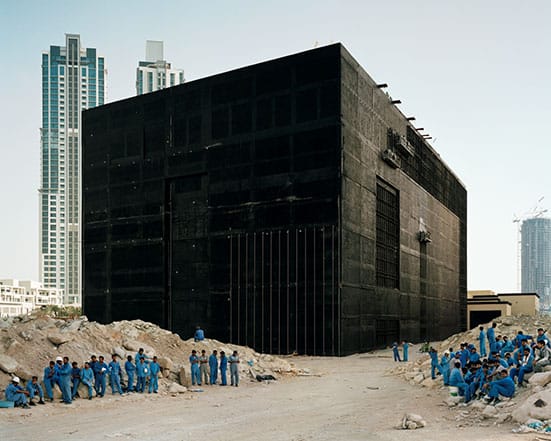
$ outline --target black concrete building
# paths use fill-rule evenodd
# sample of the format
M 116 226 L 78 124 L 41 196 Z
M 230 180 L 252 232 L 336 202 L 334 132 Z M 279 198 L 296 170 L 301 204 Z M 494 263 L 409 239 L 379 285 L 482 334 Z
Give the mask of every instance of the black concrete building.
M 188 337 L 199 323 L 210 337 L 250 346 L 264 352 L 342 355 L 377 347 L 405 337 L 409 340 L 439 339 L 464 328 L 466 320 L 466 189 L 387 96 L 339 43 L 229 72 L 89 110 L 83 113 L 83 306 L 88 318 L 102 322 L 138 318 L 151 321 Z

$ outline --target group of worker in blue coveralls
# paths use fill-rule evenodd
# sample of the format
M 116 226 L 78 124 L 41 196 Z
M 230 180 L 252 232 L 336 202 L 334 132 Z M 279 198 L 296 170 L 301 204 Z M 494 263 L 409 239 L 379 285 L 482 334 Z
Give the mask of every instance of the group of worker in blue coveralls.
M 515 391 L 515 378 L 517 387 L 525 387 L 525 374 L 532 372 L 541 372 L 545 366 L 551 365 L 551 344 L 543 328 L 539 328 L 535 337 L 525 334 L 520 330 L 513 340 L 505 336 L 495 334 L 497 325 L 494 321 L 487 331 L 481 325 L 479 329 L 479 353 L 473 344 L 462 343 L 459 350 L 454 352 L 452 348 L 443 355 L 439 361 L 437 351 L 431 347 L 429 353 L 431 360 L 431 378 L 435 379 L 437 374 L 442 374 L 444 385 L 457 387 L 460 395 L 465 397 L 465 404 L 475 398 L 483 398 L 489 403 L 496 404 L 500 402 L 500 396 L 511 398 Z M 488 341 L 489 357 L 485 346 Z
M 145 392 L 148 383 L 148 393 L 158 393 L 158 376 L 161 370 L 156 356 L 150 358 L 144 353 L 144 349 L 140 348 L 134 359 L 129 355 L 124 365 L 127 378 L 125 389 L 121 386 L 122 370 L 117 354 L 112 354 L 112 360 L 107 364 L 102 356 L 97 357 L 92 355 L 90 361 L 86 361 L 83 368 L 79 367 L 77 361 L 69 363 L 69 357 L 57 357 L 55 361 L 50 361 L 43 373 L 43 381 L 46 391 L 46 395 L 39 383 L 37 376 L 33 376 L 24 389 L 20 384 L 19 377 L 13 377 L 5 392 L 6 400 L 13 401 L 16 406 L 27 407 L 37 404 L 32 400 L 35 396 L 39 397 L 38 404 L 45 404 L 45 395 L 50 401 L 54 400 L 53 390 L 58 386 L 62 394 L 62 403 L 71 404 L 74 399 L 79 397 L 78 388 L 81 383 L 87 387 L 88 399 L 92 400 L 94 388 L 97 397 L 104 397 L 106 390 L 107 377 L 109 377 L 112 393 L 122 395 L 128 392 Z
M 407 362 L 409 359 L 409 343 L 403 339 L 402 344 L 402 359 L 400 356 L 399 347 L 398 342 L 394 342 L 392 346 L 393 354 L 394 361 L 399 362 Z

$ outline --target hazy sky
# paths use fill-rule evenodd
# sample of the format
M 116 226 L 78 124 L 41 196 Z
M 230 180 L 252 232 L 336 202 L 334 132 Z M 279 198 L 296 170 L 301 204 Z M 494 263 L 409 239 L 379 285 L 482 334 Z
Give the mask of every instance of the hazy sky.
M 105 57 L 107 69 L 107 102 L 135 95 L 135 71 L 138 60 L 145 58 L 145 39 L 165 41 L 165 58 L 178 68 L 185 68 L 187 81 L 289 54 L 332 42 L 341 42 L 377 82 L 388 82 L 391 97 L 401 99 L 404 114 L 417 116 L 417 124 L 437 139 L 432 144 L 468 188 L 468 289 L 492 289 L 503 292 L 516 290 L 516 225 L 512 223 L 513 213 L 522 214 L 532 209 L 543 195 L 542 206 L 551 208 L 551 160 L 549 122 L 551 115 L 551 1 L 545 0 L 522 2 L 507 0 L 426 0 L 297 1 L 279 0 L 271 4 L 261 1 L 114 1 L 0 0 L 0 276 L 38 279 L 38 203 L 41 108 L 41 52 L 51 45 L 65 45 L 65 33 L 80 33 L 83 46 L 96 48 Z

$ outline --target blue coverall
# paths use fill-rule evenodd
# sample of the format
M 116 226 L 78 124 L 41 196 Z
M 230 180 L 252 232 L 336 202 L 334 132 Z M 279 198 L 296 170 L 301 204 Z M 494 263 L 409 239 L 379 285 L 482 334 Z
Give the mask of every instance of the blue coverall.
M 136 370 L 136 366 L 131 362 L 127 360 L 125 363 L 125 370 L 128 378 L 127 391 L 133 391 L 135 390 L 134 381 Z
M 72 368 L 71 378 L 72 380 L 72 398 L 74 399 L 75 397 L 78 393 L 78 387 L 80 383 L 81 380 L 80 375 L 80 371 L 82 371 L 78 368 Z
M 49 399 L 53 401 L 53 388 L 56 381 L 55 376 L 56 374 L 55 367 L 51 368 L 48 366 L 44 369 L 44 373 L 43 380 L 46 390 L 46 393 Z
M 481 330 L 479 334 L 479 339 L 480 355 L 481 357 L 485 357 L 487 355 L 486 350 L 486 346 L 485 342 L 486 338 L 486 332 L 485 334 L 484 330 Z
M 399 352 L 398 345 L 397 343 L 394 343 L 392 347 L 394 361 L 401 362 Z M 231 359 L 231 356 L 230 357 Z
M 509 339 L 503 346 L 500 352 L 501 357 L 504 357 L 507 352 L 511 352 L 512 353 L 515 349 L 514 345 Z
M 102 397 L 105 395 L 106 387 L 106 375 L 110 367 L 104 362 L 97 362 L 97 372 L 95 380 L 96 384 L 96 391 L 98 396 Z
M 431 378 L 435 380 L 436 376 L 435 374 L 437 369 L 442 375 L 442 369 L 438 362 L 438 355 L 436 351 L 429 351 L 429 355 L 431 359 Z
M 450 372 L 450 368 L 449 364 L 450 362 L 450 358 L 444 354 L 441 358 L 440 363 L 441 370 L 443 377 L 443 383 L 446 387 L 448 385 L 449 381 Z
M 209 357 L 210 378 L 210 383 L 211 385 L 216 384 L 217 380 L 218 366 L 218 362 L 217 358 L 215 354 L 211 354 Z
M 141 362 L 137 364 L 136 368 L 137 378 L 136 391 L 141 393 L 145 392 L 146 378 L 148 375 L 149 371 L 148 366 L 145 362 Z
M 487 339 L 489 344 L 490 350 L 495 343 L 495 328 L 491 327 L 489 327 L 487 331 Z
M 406 362 L 408 361 L 408 356 L 409 344 L 406 342 L 404 342 L 403 345 L 403 361 Z
M 32 399 L 31 400 L 38 394 L 40 401 L 44 401 L 44 395 L 42 387 L 37 383 L 33 383 L 30 380 L 27 384 L 26 388 L 29 393 L 29 399 Z
M 201 381 L 199 363 L 199 358 L 195 355 L 190 355 L 189 359 L 191 366 L 191 373 L 192 385 L 201 385 Z
M 450 375 L 449 385 L 452 386 L 458 387 L 460 395 L 465 396 L 465 403 L 469 402 L 471 399 L 471 391 L 469 386 L 464 380 L 461 371 L 457 368 L 453 368 Z
M 81 371 L 81 381 L 88 389 L 88 399 L 92 398 L 93 394 L 94 374 L 91 368 L 83 368 Z
M 149 390 L 148 391 L 150 394 L 152 391 L 157 394 L 158 390 L 158 375 L 160 371 L 160 365 L 155 361 L 154 361 L 149 364 L 150 372 Z
M 510 377 L 506 377 L 501 379 L 493 381 L 489 383 L 489 389 L 488 396 L 491 398 L 498 398 L 499 395 L 502 395 L 506 397 L 512 397 L 515 391 L 515 387 L 513 379 Z
M 62 398 L 64 403 L 68 404 L 72 403 L 71 385 L 70 383 L 71 379 L 72 369 L 71 365 L 67 362 L 62 365 L 59 370 L 60 380 L 60 385 L 62 394 Z
M 197 329 L 195 332 L 194 337 L 194 341 L 196 342 L 204 340 L 204 331 L 201 329 Z
M 21 386 L 10 383 L 5 390 L 5 396 L 6 400 L 14 402 L 14 406 L 23 406 L 27 404 L 27 398 L 25 394 L 19 391 L 23 391 L 23 389 Z
M 239 357 L 234 355 L 229 356 L 230 369 L 230 373 L 231 385 L 234 386 L 238 386 L 239 382 Z
M 223 386 L 227 385 L 227 367 L 228 361 L 227 357 L 224 355 L 220 357 L 220 364 L 221 384 Z
M 517 381 L 518 384 L 521 385 L 524 379 L 524 375 L 533 371 L 533 362 L 534 358 L 531 354 L 527 357 L 529 358 L 523 357 L 520 367 L 515 367 L 510 370 L 510 377 L 514 382 L 515 376 L 518 376 Z
M 480 355 L 476 352 L 471 352 L 469 355 L 469 360 L 472 364 L 473 363 L 480 361 Z
M 122 395 L 122 391 L 120 381 L 121 368 L 119 363 L 115 361 L 110 361 L 109 365 L 110 385 L 112 390 L 112 394 L 115 394 L 115 391 Z

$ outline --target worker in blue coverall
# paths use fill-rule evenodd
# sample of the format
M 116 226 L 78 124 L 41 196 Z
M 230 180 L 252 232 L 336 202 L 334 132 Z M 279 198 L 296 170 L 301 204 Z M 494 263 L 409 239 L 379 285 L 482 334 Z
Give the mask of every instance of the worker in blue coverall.
M 480 330 L 478 340 L 479 338 L 479 344 L 480 356 L 482 357 L 486 357 L 487 353 L 486 352 L 486 346 L 485 342 L 486 338 L 486 334 L 483 326 L 480 326 L 479 329 Z
M 477 362 L 480 361 L 480 355 L 477 353 L 476 348 L 473 344 L 470 348 L 469 361 L 471 363 Z
M 465 397 L 465 403 L 469 402 L 471 398 L 471 394 L 469 385 L 465 382 L 461 370 L 461 363 L 457 362 L 451 372 L 450 376 L 449 385 L 457 387 L 459 391 L 460 395 Z
M 127 360 L 125 363 L 125 371 L 127 375 L 128 379 L 127 384 L 127 392 L 131 392 L 135 391 L 134 381 L 136 372 L 136 367 L 132 362 L 132 357 L 133 356 L 129 355 L 127 356 Z
M 136 389 L 137 392 L 142 393 L 145 391 L 146 379 L 149 373 L 148 365 L 145 362 L 145 358 L 140 358 L 138 363 L 136 367 L 137 380 Z
M 141 358 L 143 358 L 147 365 L 150 358 L 145 353 L 143 348 L 139 348 L 138 352 L 135 355 L 135 359 L 136 367 L 139 363 Z
M 509 340 L 507 336 L 503 336 L 503 345 L 500 352 L 501 357 L 504 358 L 506 353 L 508 352 L 512 353 L 515 349 L 514 344 L 511 340 Z
M 205 336 L 204 335 L 204 331 L 199 327 L 201 326 L 197 326 L 196 329 L 194 336 L 194 341 L 197 342 L 204 340 Z
M 226 386 L 227 384 L 227 370 L 228 360 L 224 351 L 220 351 L 220 360 L 219 364 L 220 366 L 221 382 L 220 386 Z
M 469 352 L 468 345 L 464 343 L 460 345 L 460 358 L 462 366 L 462 368 L 466 366 L 469 360 L 470 350 Z
M 31 381 L 27 383 L 26 389 L 29 393 L 29 404 L 34 405 L 33 399 L 37 394 L 39 397 L 38 404 L 45 404 L 44 399 L 44 395 L 43 390 L 38 381 L 38 377 L 33 375 Z
M 239 383 L 239 365 L 240 361 L 239 359 L 238 352 L 234 351 L 232 355 L 229 357 L 230 369 L 230 373 L 231 385 L 234 386 L 238 387 Z
M 72 400 L 76 397 L 80 397 L 78 393 L 78 389 L 81 379 L 81 370 L 78 366 L 78 364 L 76 361 L 72 363 L 71 382 L 72 380 Z
M 401 361 L 399 353 L 398 343 L 396 342 L 394 342 L 392 346 L 393 356 L 393 358 L 395 362 L 399 362 Z
M 150 373 L 150 377 L 148 393 L 158 393 L 158 379 L 159 373 L 161 369 L 156 356 L 154 356 L 152 361 L 149 365 Z
M 218 365 L 217 350 L 213 350 L 212 354 L 209 357 L 210 379 L 210 384 L 212 385 L 216 384 L 217 381 Z
M 530 350 L 528 348 L 524 348 L 524 354 L 520 362 L 516 367 L 511 369 L 509 376 L 514 380 L 517 376 L 517 383 L 520 387 L 524 387 L 523 383 L 524 379 L 524 375 L 533 371 L 533 365 L 534 357 L 530 354 Z
M 487 338 L 489 345 L 489 349 L 491 353 L 491 349 L 495 344 L 495 330 L 497 326 L 497 323 L 493 322 L 491 327 L 488 328 L 487 333 Z
M 109 370 L 109 366 L 105 362 L 103 356 L 99 356 L 98 362 L 96 366 L 96 371 L 95 383 L 97 395 L 100 398 L 104 396 L 106 391 L 106 377 Z
M 27 403 L 27 397 L 29 394 L 29 392 L 25 390 L 19 385 L 20 381 L 19 377 L 13 377 L 11 382 L 6 388 L 5 392 L 5 396 L 6 400 L 14 402 L 14 406 L 19 406 L 25 408 L 29 408 L 29 405 Z
M 88 389 L 88 399 L 91 400 L 93 395 L 94 375 L 93 371 L 90 366 L 90 362 L 85 362 L 84 368 L 81 371 L 81 381 Z
M 120 365 L 117 360 L 117 354 L 112 354 L 112 360 L 107 367 L 109 367 L 110 385 L 112 390 L 112 394 L 118 393 L 121 395 L 123 394 L 120 382 L 121 374 L 121 369 Z
M 54 379 L 54 383 L 57 384 L 61 393 L 61 382 L 60 371 L 63 364 L 63 357 L 59 356 L 57 357 L 56 358 L 56 363 L 54 367 L 55 371 Z
M 196 350 L 192 350 L 192 354 L 190 355 L 189 359 L 191 366 L 191 373 L 192 385 L 201 385 L 201 380 L 199 363 L 199 359 L 197 355 Z
M 59 371 L 60 379 L 60 385 L 62 393 L 62 400 L 64 404 L 71 404 L 72 402 L 71 380 L 72 368 L 68 357 L 63 357 L 63 363 Z
M 436 371 L 437 369 L 440 374 L 442 374 L 442 369 L 439 363 L 437 350 L 432 347 L 431 347 L 429 351 L 429 355 L 431 359 L 431 377 L 433 380 L 436 379 Z
M 402 343 L 402 348 L 403 354 L 402 361 L 407 362 L 408 360 L 409 343 L 407 341 L 403 340 Z
M 494 405 L 499 403 L 499 395 L 501 395 L 508 398 L 512 397 L 515 391 L 515 387 L 513 379 L 508 375 L 507 369 L 502 369 L 498 374 L 498 379 L 490 382 L 488 386 L 488 402 L 494 404 Z
M 48 366 L 44 369 L 43 378 L 43 382 L 45 386 L 46 390 L 46 394 L 50 401 L 53 401 L 53 388 L 55 384 L 55 377 L 56 373 L 55 366 L 55 361 L 50 361 Z
M 449 382 L 450 370 L 450 353 L 446 350 L 441 358 L 440 363 L 441 370 L 443 377 L 443 382 L 444 386 L 447 386 Z

